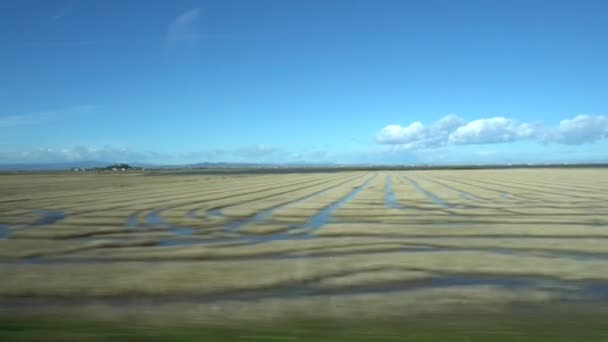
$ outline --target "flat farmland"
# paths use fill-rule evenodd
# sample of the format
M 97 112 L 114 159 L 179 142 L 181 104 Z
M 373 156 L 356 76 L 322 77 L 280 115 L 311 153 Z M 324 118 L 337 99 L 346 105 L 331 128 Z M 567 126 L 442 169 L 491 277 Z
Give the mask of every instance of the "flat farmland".
M 516 306 L 574 303 L 586 305 L 608 304 L 608 170 L 583 168 L 573 169 L 448 170 L 416 171 L 365 171 L 292 174 L 208 175 L 155 175 L 128 172 L 20 174 L 0 175 L 0 310 L 2 314 L 55 313 L 109 317 L 136 317 L 151 320 L 262 320 L 298 316 L 316 318 L 394 317 L 468 309 L 489 312 L 509 310 Z

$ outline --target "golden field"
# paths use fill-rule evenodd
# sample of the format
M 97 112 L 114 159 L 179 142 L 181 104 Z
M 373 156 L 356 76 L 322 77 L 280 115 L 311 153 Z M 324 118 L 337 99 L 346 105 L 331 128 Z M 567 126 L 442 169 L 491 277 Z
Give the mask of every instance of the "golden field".
M 589 302 L 608 301 L 608 171 L 600 168 L 572 169 L 385 171 L 236 175 L 153 175 L 142 173 L 60 173 L 0 175 L 0 310 L 5 313 L 38 310 L 117 317 L 138 312 L 151 319 L 168 316 L 196 320 L 276 318 L 291 314 L 334 317 L 393 316 L 452 310 L 463 305 L 481 310 L 498 311 L 518 303 L 545 304 L 568 301 Z

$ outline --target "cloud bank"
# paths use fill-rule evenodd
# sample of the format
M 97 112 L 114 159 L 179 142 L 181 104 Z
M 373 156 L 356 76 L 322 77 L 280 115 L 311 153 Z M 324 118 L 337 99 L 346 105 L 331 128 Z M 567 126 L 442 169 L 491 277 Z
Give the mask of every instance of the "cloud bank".
M 134 152 L 126 148 L 120 148 L 107 145 L 102 147 L 89 147 L 77 145 L 72 147 L 62 148 L 45 148 L 17 151 L 0 151 L 0 162 L 11 163 L 47 163 L 64 162 L 87 161 L 106 161 L 117 162 L 144 161 L 158 156 L 158 154 L 152 152 L 148 153 Z
M 69 147 L 53 148 L 46 147 L 42 148 L 21 150 L 0 150 L 0 164 L 25 163 L 57 163 L 91 161 L 114 162 L 142 162 L 147 163 L 170 164 L 205 162 L 240 162 L 263 163 L 275 163 L 308 161 L 315 162 L 330 162 L 335 156 L 325 150 L 313 149 L 298 153 L 263 144 L 241 146 L 231 149 L 223 149 L 219 148 L 177 153 L 164 153 L 149 151 L 134 151 L 128 148 L 109 145 L 101 146 L 91 146 L 77 145 Z
M 555 143 L 571 145 L 577 145 L 595 142 L 599 140 L 608 138 L 608 116 L 579 115 L 571 119 L 562 120 L 557 127 L 547 127 L 539 123 L 520 122 L 514 119 L 498 117 L 480 119 L 467 122 L 463 119 L 455 115 L 449 115 L 432 124 L 425 125 L 418 121 L 405 126 L 393 124 L 387 126 L 380 130 L 376 137 L 377 142 L 384 145 L 391 145 L 398 149 L 411 150 L 430 148 L 435 148 L 452 145 L 496 144 L 527 140 L 535 141 L 543 143 Z
M 548 135 L 546 140 L 569 145 L 577 145 L 587 143 L 595 142 L 599 140 L 608 138 L 608 116 L 599 116 L 579 115 L 572 119 L 562 120 L 557 128 L 547 133 Z

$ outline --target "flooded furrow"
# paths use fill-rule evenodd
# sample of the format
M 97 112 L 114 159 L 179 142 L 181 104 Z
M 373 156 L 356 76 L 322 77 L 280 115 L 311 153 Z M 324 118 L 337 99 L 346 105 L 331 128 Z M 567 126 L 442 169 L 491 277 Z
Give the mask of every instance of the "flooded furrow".
M 44 225 L 51 225 L 61 220 L 65 219 L 66 215 L 62 212 L 58 211 L 46 210 L 38 210 L 34 212 L 39 216 L 37 220 L 33 223 L 32 224 L 33 226 Z
M 171 230 L 175 235 L 182 236 L 188 236 L 193 234 L 194 233 L 194 229 L 187 227 L 175 227 L 171 228 Z
M 9 239 L 10 235 L 10 229 L 8 225 L 6 225 L 0 224 L 0 239 Z
M 296 228 L 286 226 L 285 231 L 277 234 L 255 235 L 241 235 L 237 237 L 229 238 L 197 240 L 192 240 L 166 239 L 159 241 L 159 245 L 164 246 L 188 246 L 215 243 L 219 241 L 242 241 L 254 244 L 272 241 L 294 239 L 311 238 L 304 235 L 296 235 L 288 234 L 288 230 Z M 291 201 L 277 205 L 265 210 L 261 211 L 249 218 L 245 219 L 233 219 L 224 226 L 225 233 L 230 234 L 234 232 L 238 232 L 239 228 L 248 224 L 265 222 L 276 210 L 311 199 L 350 182 L 360 177 L 355 177 L 335 185 Z M 160 216 L 160 211 L 153 211 L 147 215 L 146 220 L 148 224 L 166 226 L 175 234 L 183 236 L 188 235 L 192 235 L 194 231 L 192 228 L 171 226 L 165 223 Z M 296 227 L 300 228 L 304 226 L 312 230 L 320 222 L 325 222 L 324 218 L 327 212 L 331 212 L 345 203 L 343 198 L 343 202 L 336 204 L 337 206 L 327 208 L 321 211 L 319 216 L 311 218 L 312 222 L 310 226 L 307 224 Z M 207 216 L 214 217 L 225 217 L 221 208 L 215 208 L 207 211 Z M 357 193 L 363 188 L 359 188 L 350 193 Z M 369 183 L 370 179 L 364 185 Z
M 603 261 L 608 260 L 608 252 L 595 252 L 551 250 L 540 248 L 478 247 L 456 246 L 447 246 L 438 244 L 409 242 L 402 243 L 392 242 L 385 244 L 392 245 L 386 247 L 381 244 L 359 245 L 365 249 L 357 250 L 327 251 L 323 248 L 315 248 L 291 251 L 271 252 L 263 252 L 256 254 L 234 255 L 227 255 L 201 260 L 196 257 L 173 258 L 170 260 L 187 262 L 191 261 L 228 262 L 244 262 L 266 260 L 270 261 L 291 260 L 308 260 L 370 254 L 368 253 L 380 254 L 384 253 L 388 254 L 401 253 L 407 254 L 416 253 L 465 253 L 476 252 L 500 254 L 514 256 L 519 256 L 591 261 Z M 77 258 L 68 256 L 71 252 L 56 254 L 40 254 L 35 256 L 19 258 L 8 258 L 0 259 L 0 264 L 57 264 L 90 263 L 155 262 L 147 258 L 136 258 L 128 257 L 124 258 L 104 257 L 91 258 L 87 257 Z M 156 246 L 169 247 L 198 245 L 201 243 L 185 240 L 167 240 L 160 243 L 149 242 L 140 246 Z M 207 243 L 234 242 L 234 240 L 216 239 L 206 241 Z M 228 248 L 228 246 L 218 248 Z
M 329 221 L 332 213 L 352 199 L 359 193 L 368 186 L 371 181 L 375 175 L 366 180 L 364 184 L 358 187 L 342 198 L 332 203 L 308 219 L 304 224 L 286 225 L 284 230 L 278 233 L 259 235 L 242 235 L 232 238 L 224 238 L 214 241 L 183 242 L 179 245 L 190 244 L 188 245 L 214 243 L 220 241 L 224 241 L 241 242 L 249 244 L 255 244 L 274 241 L 287 240 L 298 240 L 315 238 L 313 233 Z M 286 203 L 280 205 L 259 213 L 247 220 L 236 220 L 229 223 L 226 228 L 228 233 L 237 231 L 239 227 L 251 222 L 264 222 L 274 211 L 321 195 L 328 191 L 353 181 L 354 179 L 349 180 L 296 200 Z M 292 231 L 300 230 L 301 229 L 306 230 L 301 234 L 291 234 Z M 215 209 L 216 213 L 221 209 Z
M 332 213 L 354 198 L 363 190 L 368 187 L 369 183 L 377 176 L 375 175 L 365 181 L 365 183 L 351 191 L 350 193 L 321 210 L 316 214 L 309 218 L 307 222 L 301 227 L 309 228 L 309 234 L 312 234 L 324 225 L 328 223 L 331 218 Z
M 589 196 L 585 196 L 578 194 L 573 193 L 565 194 L 564 192 L 552 191 L 546 188 L 532 188 L 511 183 L 499 183 L 480 179 L 476 179 L 475 182 L 486 184 L 493 186 L 505 187 L 513 189 L 517 189 L 519 191 L 529 192 L 533 192 L 538 195 L 538 194 L 549 195 L 557 196 L 562 198 L 567 197 L 567 200 L 573 198 L 585 200 L 601 201 L 603 199 L 601 197 Z M 530 199 L 526 195 L 522 194 L 517 196 L 520 198 Z M 503 190 L 499 190 L 497 191 L 503 192 Z
M 150 212 L 145 216 L 145 221 L 147 226 L 156 226 L 167 227 L 170 225 L 165 222 L 164 221 L 161 216 L 161 210 L 154 210 Z
M 459 193 L 459 197 L 466 200 L 486 200 L 477 196 L 465 191 L 456 188 L 438 181 L 430 179 L 424 176 L 420 176 L 421 178 L 425 180 L 439 185 L 451 190 L 455 191 Z
M 498 193 L 498 196 L 502 199 L 516 199 L 514 198 L 516 197 L 509 193 L 504 191 L 504 189 L 497 190 L 497 189 L 490 187 L 482 186 L 484 185 L 475 184 L 465 181 L 462 180 L 449 177 L 445 177 L 446 180 L 468 186 L 485 190 L 496 193 Z
M 392 187 L 392 178 L 389 174 L 386 179 L 384 191 L 385 195 L 385 207 L 389 208 L 398 209 L 403 209 L 404 207 L 400 204 L 399 204 L 394 195 L 394 193 Z
M 454 206 L 444 201 L 431 192 L 423 188 L 415 181 L 405 176 L 402 176 L 402 179 L 409 183 L 411 185 L 420 193 L 424 195 L 433 203 L 439 206 L 444 207 L 450 208 Z
M 154 227 L 163 228 L 178 236 L 188 236 L 194 234 L 194 229 L 190 227 L 185 227 L 173 225 L 168 223 L 163 219 L 161 214 L 163 210 L 153 210 L 144 216 L 145 224 L 146 227 Z M 127 220 L 127 227 L 134 229 L 139 228 L 137 220 L 139 211 L 135 213 L 130 215 Z M 170 241 L 170 239 L 165 240 L 161 240 L 156 244 L 163 245 Z
M 42 209 L 33 211 L 38 217 L 33 223 L 21 225 L 23 226 L 19 228 L 34 228 L 37 226 L 51 225 L 57 222 L 66 218 L 66 215 L 62 212 Z M 10 239 L 10 226 L 5 224 L 0 224 L 0 239 Z
M 257 213 L 249 218 L 245 219 L 237 219 L 227 224 L 227 231 L 231 232 L 237 230 L 241 227 L 248 224 L 257 223 L 262 223 L 266 221 L 273 213 L 280 209 L 283 209 L 295 204 L 297 204 L 309 200 L 322 195 L 329 191 L 344 185 L 356 179 L 357 178 L 352 178 L 345 181 L 327 188 L 320 190 L 308 195 L 283 203 L 273 206 L 267 209 L 261 211 Z M 221 210 L 219 209 L 213 209 L 216 210 Z
M 136 212 L 128 216 L 126 220 L 126 226 L 131 229 L 137 229 L 138 227 L 138 216 L 140 212 L 138 211 L 136 211 Z
M 217 218 L 221 218 L 225 217 L 224 213 L 223 212 L 220 208 L 215 208 L 210 210 L 209 210 L 206 212 L 206 216 L 209 217 L 213 218 L 213 217 Z
M 245 200 L 232 203 L 230 205 L 226 205 L 226 207 L 230 206 L 234 206 L 249 203 L 255 201 L 259 201 L 297 191 L 306 189 L 313 186 L 318 186 L 332 182 L 336 180 L 336 178 L 332 178 L 328 180 L 315 180 L 304 182 L 295 183 L 292 185 L 303 185 L 296 188 L 285 191 L 274 193 L 260 197 Z M 274 187 L 266 190 L 252 192 L 242 193 L 235 195 L 231 196 L 227 196 L 213 199 L 213 201 L 221 200 L 229 198 L 239 197 L 252 194 L 259 194 L 260 192 L 264 192 L 276 189 L 282 187 Z M 193 202 L 196 203 L 202 203 L 212 201 L 210 200 L 204 200 L 206 201 Z M 222 209 L 220 208 L 212 208 L 215 209 Z
M 229 293 L 211 295 L 207 298 L 200 298 L 204 301 L 216 302 L 229 300 L 250 301 L 256 301 L 264 299 L 284 299 L 321 296 L 329 296 L 381 294 L 416 291 L 438 288 L 445 289 L 452 287 L 467 287 L 476 288 L 482 286 L 491 286 L 514 291 L 531 291 L 538 290 L 548 292 L 563 300 L 577 300 L 608 301 L 608 282 L 590 281 L 569 281 L 553 278 L 529 276 L 515 276 L 487 274 L 440 274 L 418 279 L 388 282 L 377 284 L 329 287 L 317 285 L 321 279 L 301 284 L 291 284 L 281 287 L 256 290 L 246 290 Z
M 189 211 L 188 211 L 186 215 L 186 217 L 193 219 L 197 219 L 198 217 L 197 215 L 198 209 L 194 209 Z
M 327 286 L 322 283 L 325 279 L 354 275 L 361 272 L 390 271 L 408 271 L 408 268 L 379 268 L 353 272 L 345 272 L 312 279 L 305 279 L 298 282 L 290 282 L 257 288 L 244 288 L 206 294 L 180 294 L 159 296 L 139 295 L 117 295 L 105 298 L 97 297 L 73 296 L 69 298 L 46 297 L 12 298 L 0 297 L 0 304 L 4 306 L 17 305 L 21 307 L 47 305 L 63 306 L 102 303 L 119 306 L 123 305 L 142 304 L 148 305 L 174 303 L 218 304 L 231 301 L 254 302 L 265 300 L 309 298 L 323 296 L 342 296 L 403 293 L 432 289 L 467 288 L 475 289 L 484 286 L 489 286 L 517 292 L 524 291 L 543 291 L 552 295 L 558 301 L 596 302 L 600 305 L 608 300 L 608 282 L 600 281 L 572 281 L 546 277 L 493 274 L 458 274 L 432 273 L 419 279 L 341 286 Z

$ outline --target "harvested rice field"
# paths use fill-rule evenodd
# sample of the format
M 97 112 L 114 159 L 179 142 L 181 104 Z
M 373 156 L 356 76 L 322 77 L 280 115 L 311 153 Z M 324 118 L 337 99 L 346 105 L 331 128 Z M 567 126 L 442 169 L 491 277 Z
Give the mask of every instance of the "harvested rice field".
M 571 169 L 447 170 L 417 171 L 365 171 L 294 174 L 212 175 L 158 175 L 142 173 L 75 173 L 13 174 L 0 176 L 0 315 L 52 313 L 118 319 L 137 316 L 140 320 L 192 322 L 205 321 L 262 321 L 294 316 L 316 319 L 390 318 L 467 310 L 496 313 L 523 307 L 574 304 L 597 309 L 608 303 L 608 171 L 604 169 Z

